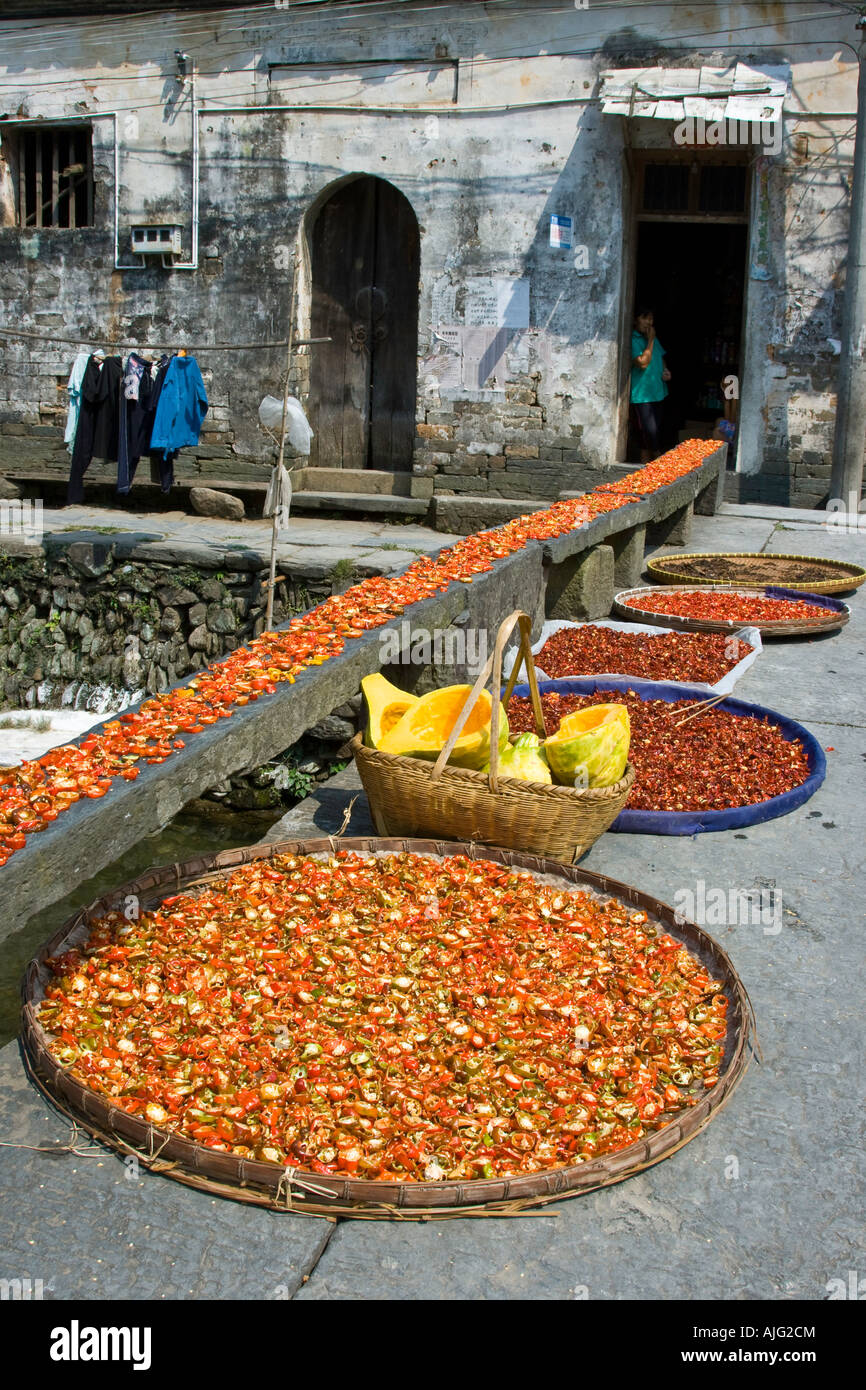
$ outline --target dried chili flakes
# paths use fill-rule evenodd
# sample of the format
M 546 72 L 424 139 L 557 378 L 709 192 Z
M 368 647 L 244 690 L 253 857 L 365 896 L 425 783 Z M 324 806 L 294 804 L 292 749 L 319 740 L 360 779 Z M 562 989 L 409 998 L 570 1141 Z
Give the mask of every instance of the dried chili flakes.
M 639 910 L 586 892 L 561 890 L 489 861 L 399 854 L 375 858 L 342 851 L 330 860 L 283 855 L 247 865 L 202 889 L 174 895 L 133 923 L 115 911 L 93 923 L 87 944 L 48 963 L 54 974 L 38 1012 L 55 1056 L 78 1080 L 124 1110 L 221 1151 L 323 1173 L 401 1180 L 465 1179 L 536 1172 L 623 1149 L 663 1125 L 718 1082 L 726 1031 L 726 995 L 701 962 Z
M 743 623 L 761 623 L 824 619 L 829 615 L 827 608 L 796 599 L 770 598 L 759 595 L 748 595 L 711 590 L 644 593 L 625 599 L 625 606 L 643 611 L 701 620 Z
M 627 808 L 669 812 L 719 810 L 762 802 L 801 785 L 809 775 L 808 758 L 800 740 L 788 741 L 769 719 L 740 716 L 712 707 L 695 714 L 695 699 L 672 702 L 642 699 L 634 692 L 606 691 L 585 695 L 546 693 L 542 697 L 547 734 L 555 733 L 564 715 L 588 705 L 611 702 L 626 703 L 631 721 L 630 759 L 637 776 L 628 798 Z M 508 707 L 509 728 L 515 733 L 536 729 L 529 699 L 514 696 Z
M 621 673 L 650 680 L 715 683 L 750 653 L 752 647 L 743 641 L 721 634 L 660 633 L 656 636 L 642 633 L 629 633 L 593 625 L 563 628 L 550 636 L 537 657 L 538 665 L 551 677 Z
M 133 780 L 139 775 L 139 764 L 159 765 L 185 745 L 186 738 L 233 714 L 234 709 L 275 693 L 279 683 L 293 683 L 302 671 L 321 664 L 344 650 L 346 642 L 389 622 L 413 604 L 447 589 L 452 582 L 471 583 L 476 575 L 492 570 L 495 561 L 519 550 L 530 541 L 559 537 L 600 515 L 639 499 L 623 489 L 621 479 L 616 494 L 605 495 L 602 489 L 576 499 L 561 500 L 548 509 L 516 518 L 501 527 L 467 537 L 433 557 L 421 557 L 397 577 L 371 576 L 289 622 L 285 628 L 263 634 L 210 666 L 187 684 L 155 696 L 76 744 L 55 749 L 41 759 L 0 771 L 0 867 L 26 845 L 28 836 L 41 830 L 78 799 L 103 797 L 116 779 Z M 644 491 L 652 490 L 652 479 L 681 475 L 699 466 L 708 450 L 705 441 L 687 441 L 651 465 Z
M 615 493 L 630 490 L 647 495 L 691 472 L 720 447 L 718 441 L 693 439 L 684 441 L 652 463 L 597 488 L 596 493 Z

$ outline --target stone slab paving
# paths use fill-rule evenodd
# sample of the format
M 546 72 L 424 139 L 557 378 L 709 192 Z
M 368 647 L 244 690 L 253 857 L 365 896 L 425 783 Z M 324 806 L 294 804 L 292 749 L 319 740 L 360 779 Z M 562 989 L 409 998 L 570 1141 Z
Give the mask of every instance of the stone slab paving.
M 826 1299 L 828 1281 L 864 1268 L 861 1006 L 862 794 L 866 723 L 860 691 L 865 675 L 866 597 L 854 595 L 849 627 L 829 638 L 770 645 L 736 692 L 802 718 L 828 749 L 829 778 L 811 801 L 785 818 L 737 832 L 682 838 L 606 834 L 582 862 L 671 902 L 684 891 L 772 888 L 777 894 L 764 922 L 706 922 L 729 951 L 754 1001 L 762 1050 L 729 1104 L 702 1134 L 669 1160 L 613 1188 L 557 1204 L 539 1215 L 432 1223 L 327 1222 L 265 1214 L 198 1194 L 150 1174 L 127 1180 L 122 1161 L 110 1155 L 53 1157 L 13 1148 L 0 1150 L 4 1189 L 1 1276 L 44 1278 L 53 1297 L 404 1299 Z M 68 1125 L 27 1085 L 14 1043 L 0 1052 L 0 1136 L 7 1143 L 39 1145 L 68 1136 Z M 358 785 L 349 767 L 271 829 L 267 839 L 334 834 Z M 690 548 L 728 549 L 712 520 L 698 518 Z M 799 550 L 769 517 L 762 545 Z M 803 553 L 837 553 L 818 529 L 803 537 Z M 348 833 L 370 833 L 370 823 L 362 796 L 355 805 Z M 866 536 L 847 536 L 843 554 L 863 563 Z
M 274 1213 L 215 1198 L 135 1168 L 79 1133 L 75 1139 L 69 1120 L 41 1098 L 26 1077 L 16 1043 L 0 1050 L 0 1134 L 5 1147 L 0 1150 L 0 1277 L 42 1279 L 46 1298 L 103 1300 L 276 1299 L 292 1297 L 315 1264 L 334 1227 L 330 1221 Z M 80 1152 L 68 1152 L 71 1142 Z
M 391 525 L 384 521 L 310 518 L 292 515 L 286 535 L 279 539 L 277 554 L 279 563 L 304 569 L 308 561 L 326 562 L 322 573 L 342 559 L 370 564 L 370 557 L 375 551 L 374 573 L 403 569 L 420 553 L 435 553 L 460 538 L 417 525 Z M 95 530 L 108 541 L 111 532 L 138 533 L 144 546 L 179 545 L 208 550 L 247 549 L 268 560 L 270 552 L 271 528 L 270 519 L 254 519 L 238 522 L 202 517 L 181 512 L 139 513 L 102 507 L 70 506 L 62 508 L 43 508 L 42 521 L 44 532 L 61 538 L 77 530 Z

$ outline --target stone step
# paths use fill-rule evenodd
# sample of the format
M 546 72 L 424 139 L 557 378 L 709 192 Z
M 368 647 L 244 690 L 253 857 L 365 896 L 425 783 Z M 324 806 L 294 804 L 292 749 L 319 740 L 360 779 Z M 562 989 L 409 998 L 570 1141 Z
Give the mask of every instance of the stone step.
M 296 491 L 404 496 L 413 496 L 413 474 L 409 472 L 394 472 L 381 470 L 319 467 L 296 468 L 293 473 L 293 486 Z
M 292 513 L 311 513 L 322 512 L 393 516 L 426 516 L 431 505 L 428 498 L 373 493 L 325 492 L 303 490 L 292 493 Z
M 436 530 L 453 534 L 468 535 L 483 529 L 497 526 L 527 513 L 548 509 L 550 500 L 530 499 L 526 498 L 516 499 L 459 494 L 454 496 L 435 495 L 432 504 L 432 524 Z

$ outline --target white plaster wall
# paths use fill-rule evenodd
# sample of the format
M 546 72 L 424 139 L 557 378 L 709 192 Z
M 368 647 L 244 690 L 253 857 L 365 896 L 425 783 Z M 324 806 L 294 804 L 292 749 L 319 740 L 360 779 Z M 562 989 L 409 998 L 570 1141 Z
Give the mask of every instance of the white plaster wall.
M 853 16 L 803 22 L 801 5 L 559 6 L 527 3 L 506 8 L 458 5 L 245 10 L 46 22 L 44 39 L 33 40 L 33 22 L 3 24 L 0 57 L 0 112 L 19 118 L 93 117 L 100 230 L 74 234 L 0 231 L 0 267 L 26 267 L 17 295 L 8 272 L 0 287 L 9 312 L 35 328 L 59 318 L 72 331 L 144 330 L 254 341 L 283 334 L 288 324 L 289 257 L 304 211 L 323 188 L 349 172 L 388 177 L 410 198 L 422 230 L 419 350 L 429 348 L 432 291 L 436 282 L 482 274 L 529 275 L 532 282 L 529 366 L 541 374 L 539 398 L 554 429 L 580 423 L 588 461 L 606 463 L 614 459 L 623 257 L 621 198 L 623 123 L 591 103 L 599 70 L 650 50 L 663 62 L 723 64 L 733 57 L 795 58 L 789 134 L 809 133 L 810 157 L 795 157 L 791 138 L 768 183 L 772 234 L 769 281 L 749 283 L 749 361 L 743 384 L 743 466 L 761 469 L 768 432 L 767 397 L 780 381 L 768 344 L 819 354 L 812 337 L 836 320 L 844 254 L 855 81 Z M 267 111 L 269 63 L 352 62 L 372 58 L 411 62 L 458 59 L 457 108 L 426 112 Z M 104 113 L 117 112 L 121 261 L 128 260 L 128 226 L 138 220 L 181 221 L 189 255 L 192 200 L 190 85 L 176 82 L 174 49 L 187 50 L 198 69 L 202 267 L 198 272 L 113 270 L 113 123 Z M 252 407 L 277 378 L 279 354 L 212 362 L 220 404 L 234 423 L 237 450 L 261 448 Z M 572 255 L 548 247 L 547 229 L 551 212 L 574 216 L 576 243 L 587 246 L 589 273 L 577 273 Z M 13 359 L 63 367 L 75 351 L 14 349 Z M 832 394 L 825 384 L 799 396 L 791 410 L 827 408 Z M 5 396 L 27 394 L 20 371 Z M 213 107 L 255 107 L 251 113 L 213 114 Z

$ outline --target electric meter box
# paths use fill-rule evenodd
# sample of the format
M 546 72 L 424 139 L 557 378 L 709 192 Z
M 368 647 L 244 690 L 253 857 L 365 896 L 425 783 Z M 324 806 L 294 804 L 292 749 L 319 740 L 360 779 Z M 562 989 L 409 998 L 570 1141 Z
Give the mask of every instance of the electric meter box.
M 162 224 L 160 225 L 133 225 L 131 229 L 131 247 L 133 254 L 145 256 L 168 256 L 179 257 L 182 252 L 182 226 L 173 224 Z

